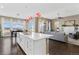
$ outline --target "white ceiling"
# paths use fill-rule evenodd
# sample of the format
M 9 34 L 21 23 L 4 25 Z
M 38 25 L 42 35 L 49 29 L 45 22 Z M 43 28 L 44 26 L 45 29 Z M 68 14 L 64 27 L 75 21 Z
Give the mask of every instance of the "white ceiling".
M 29 3 L 31 4 L 27 3 L 0 3 L 0 8 L 1 6 L 0 11 L 0 15 L 6 16 L 10 16 L 14 17 L 25 18 L 27 16 L 33 16 L 34 17 L 36 12 L 40 11 L 43 17 L 49 18 L 53 19 L 51 18 L 55 18 L 59 16 L 63 17 L 64 16 L 68 16 L 72 15 L 79 14 L 79 4 L 75 3 L 68 3 L 70 4 L 66 3 Z M 17 16 L 18 12 L 20 14 Z M 3 9 L 3 7 L 4 7 L 4 8 Z

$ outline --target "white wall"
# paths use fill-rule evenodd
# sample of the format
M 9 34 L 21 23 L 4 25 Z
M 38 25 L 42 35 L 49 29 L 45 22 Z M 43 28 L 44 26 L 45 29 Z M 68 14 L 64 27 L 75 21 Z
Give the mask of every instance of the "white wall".
M 67 34 L 71 33 L 75 33 L 73 25 L 72 27 L 63 27 L 64 32 Z

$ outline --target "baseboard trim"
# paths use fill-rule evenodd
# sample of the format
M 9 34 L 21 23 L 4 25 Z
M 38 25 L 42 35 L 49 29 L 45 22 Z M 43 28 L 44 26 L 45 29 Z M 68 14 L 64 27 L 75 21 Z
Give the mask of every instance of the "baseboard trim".
M 27 55 L 23 50 L 17 42 L 17 45 L 20 49 L 24 55 Z

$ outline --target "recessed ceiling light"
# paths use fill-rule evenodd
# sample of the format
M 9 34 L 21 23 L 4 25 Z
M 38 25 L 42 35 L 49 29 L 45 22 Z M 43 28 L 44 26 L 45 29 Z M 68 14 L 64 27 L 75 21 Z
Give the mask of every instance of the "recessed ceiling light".
M 18 16 L 20 16 L 20 13 L 15 14 Z
M 28 8 L 26 4 L 25 8 Z
M 2 9 L 5 7 L 2 5 L 0 7 Z

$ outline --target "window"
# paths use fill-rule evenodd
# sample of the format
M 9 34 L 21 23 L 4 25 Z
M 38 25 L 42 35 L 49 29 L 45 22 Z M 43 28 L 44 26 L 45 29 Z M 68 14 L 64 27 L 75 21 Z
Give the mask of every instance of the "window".
M 6 21 L 3 23 L 3 27 L 6 29 L 10 29 L 11 27 L 11 22 L 10 21 Z

